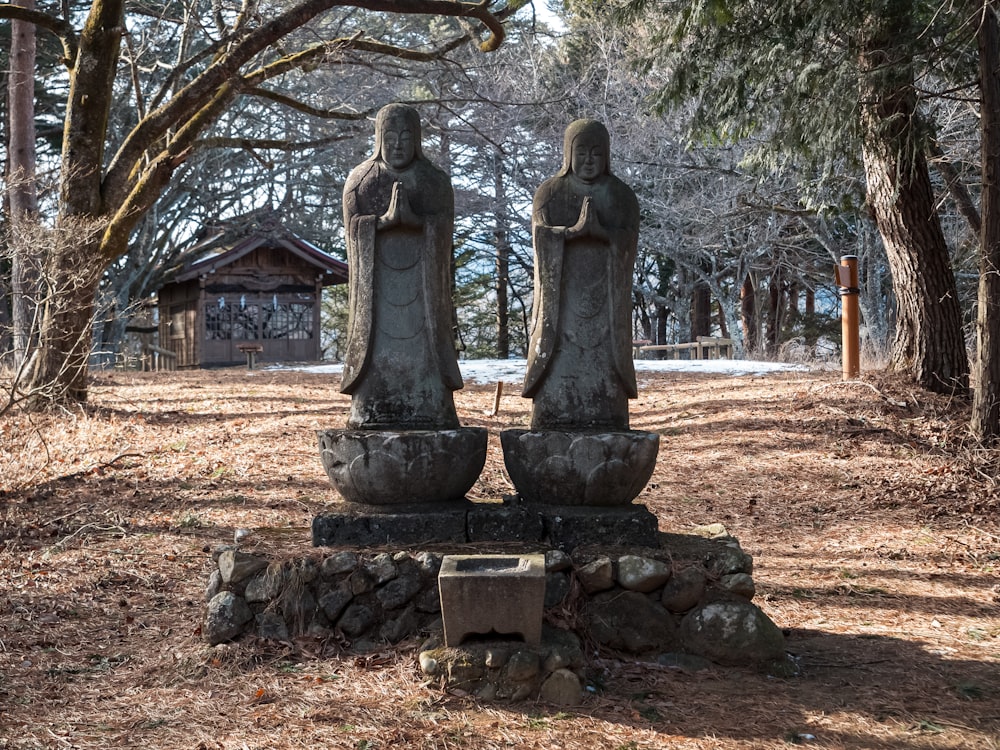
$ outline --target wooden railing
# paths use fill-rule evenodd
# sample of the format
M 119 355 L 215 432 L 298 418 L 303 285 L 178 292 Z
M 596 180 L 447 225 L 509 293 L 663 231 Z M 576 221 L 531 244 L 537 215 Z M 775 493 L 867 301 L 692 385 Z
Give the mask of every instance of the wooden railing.
M 171 371 L 176 370 L 176 364 L 177 356 L 175 352 L 169 350 L 150 343 L 142 344 L 142 371 Z
M 634 350 L 637 357 L 646 352 L 658 351 L 667 353 L 668 357 L 672 359 L 682 359 L 681 353 L 688 352 L 687 359 L 732 359 L 734 352 L 734 343 L 732 339 L 718 337 L 700 336 L 693 342 L 654 345 L 635 342 Z

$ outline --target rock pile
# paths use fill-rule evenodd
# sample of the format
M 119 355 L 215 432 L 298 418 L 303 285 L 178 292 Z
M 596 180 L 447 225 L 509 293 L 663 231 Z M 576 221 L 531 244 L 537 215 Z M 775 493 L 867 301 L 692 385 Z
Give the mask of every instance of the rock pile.
M 533 650 L 511 643 L 462 645 L 459 649 L 440 649 L 433 639 L 422 649 L 421 664 L 428 676 L 484 697 L 513 698 L 546 694 L 575 695 L 572 684 L 580 685 L 583 661 L 581 642 L 663 664 L 687 666 L 730 665 L 767 665 L 786 670 L 783 633 L 751 600 L 755 593 L 751 559 L 730 536 L 711 528 L 703 533 L 717 537 L 663 534 L 663 548 L 639 550 L 580 547 L 570 555 L 557 549 L 546 552 L 546 634 L 541 647 Z M 395 552 L 327 551 L 296 559 L 272 560 L 229 546 L 215 550 L 217 565 L 206 590 L 207 607 L 202 633 L 214 645 L 251 633 L 266 639 L 287 640 L 301 634 L 345 636 L 358 649 L 442 632 L 437 577 L 443 554 L 437 551 Z

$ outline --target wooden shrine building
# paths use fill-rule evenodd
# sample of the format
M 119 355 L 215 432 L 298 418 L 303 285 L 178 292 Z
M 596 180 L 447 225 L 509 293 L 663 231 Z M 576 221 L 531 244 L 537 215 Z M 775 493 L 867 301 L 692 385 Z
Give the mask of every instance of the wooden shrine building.
M 347 265 L 273 221 L 264 221 L 237 240 L 228 239 L 233 233 L 221 232 L 195 246 L 187 255 L 193 259 L 158 291 L 159 347 L 175 354 L 177 368 L 224 366 L 247 362 L 247 350 L 254 351 L 258 362 L 316 361 L 321 358 L 320 313 L 321 291 L 326 286 L 348 282 Z

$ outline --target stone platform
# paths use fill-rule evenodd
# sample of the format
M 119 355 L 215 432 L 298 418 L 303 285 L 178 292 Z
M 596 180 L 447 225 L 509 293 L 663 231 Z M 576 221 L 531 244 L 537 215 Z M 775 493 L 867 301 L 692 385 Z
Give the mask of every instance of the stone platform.
M 312 526 L 313 546 L 373 546 L 441 543 L 518 542 L 538 543 L 567 552 L 584 545 L 659 547 L 657 518 L 643 505 L 635 504 L 611 507 L 565 506 L 523 503 L 517 496 L 510 496 L 502 503 L 484 503 L 465 500 L 451 503 L 385 506 L 375 506 L 345 503 L 336 510 L 315 517 Z
M 471 553 L 469 546 L 436 545 L 425 550 L 314 550 L 283 555 L 274 549 L 265 555 L 231 546 L 215 550 L 217 564 L 207 588 L 202 635 L 213 646 L 248 635 L 289 643 L 298 638 L 336 639 L 357 651 L 376 650 L 386 643 L 410 642 L 427 677 L 447 688 L 457 688 L 484 698 L 515 700 L 540 697 L 553 703 L 575 703 L 586 680 L 587 654 L 603 652 L 692 670 L 721 665 L 754 665 L 773 674 L 788 674 L 794 666 L 785 656 L 783 632 L 751 601 L 755 595 L 752 560 L 724 530 L 705 529 L 707 536 L 662 534 L 659 548 L 580 546 L 572 554 L 527 543 L 523 552 L 544 553 L 544 621 L 540 645 L 523 638 L 470 639 L 456 648 L 444 648 L 439 573 L 446 555 Z M 475 544 L 475 553 L 492 555 L 511 551 L 506 544 Z

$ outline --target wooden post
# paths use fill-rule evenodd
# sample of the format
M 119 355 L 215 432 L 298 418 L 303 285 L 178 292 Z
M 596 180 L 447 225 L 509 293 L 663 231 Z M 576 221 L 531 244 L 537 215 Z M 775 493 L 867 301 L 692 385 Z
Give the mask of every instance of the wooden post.
M 841 256 L 840 265 L 836 269 L 836 276 L 842 303 L 842 339 L 843 361 L 843 380 L 856 379 L 860 374 L 859 292 L 858 257 L 853 255 Z

